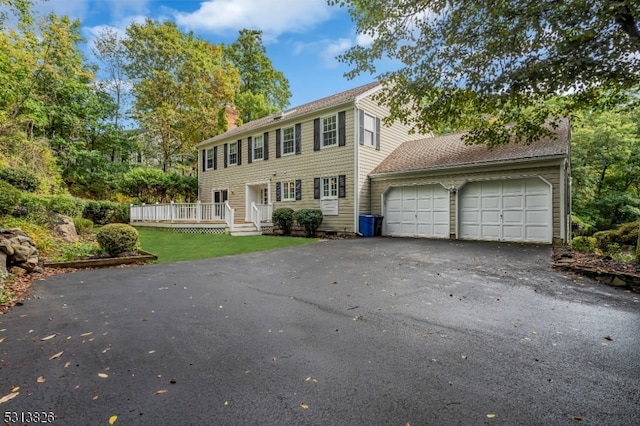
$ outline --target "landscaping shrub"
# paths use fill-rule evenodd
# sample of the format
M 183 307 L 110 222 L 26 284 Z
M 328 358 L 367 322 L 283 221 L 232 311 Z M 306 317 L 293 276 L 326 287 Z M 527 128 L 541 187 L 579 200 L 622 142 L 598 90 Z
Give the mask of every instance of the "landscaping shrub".
M 20 208 L 24 216 L 28 216 L 33 222 L 43 224 L 47 223 L 48 200 L 43 197 L 26 192 L 22 192 L 16 210 Z M 18 216 L 14 212 L 14 216 Z
M 93 225 L 94 225 L 92 221 L 88 219 L 75 217 L 77 218 L 73 218 L 74 225 L 76 229 L 76 232 L 81 235 L 86 235 L 91 233 L 93 229 Z
M 596 247 L 596 243 L 597 241 L 595 237 L 582 236 L 574 237 L 571 243 L 572 250 L 584 252 L 595 253 Z
M 639 226 L 638 233 L 638 239 L 636 245 L 636 252 L 635 261 L 638 263 L 640 263 L 640 228 Z
M 19 168 L 9 168 L 11 167 L 0 170 L 0 179 L 10 184 L 21 191 L 34 192 L 40 184 L 40 179 L 33 173 L 27 169 Z
M 50 198 L 48 207 L 51 212 L 60 214 L 65 215 L 71 217 L 77 217 L 81 216 L 83 209 L 83 202 L 80 200 L 70 196 L 66 195 L 55 195 Z
M 97 233 L 97 240 L 100 247 L 112 256 L 117 256 L 124 253 L 133 251 L 136 249 L 138 242 L 138 233 L 135 228 L 126 224 L 114 223 L 103 226 Z
M 83 217 L 90 220 L 95 224 L 102 225 L 109 223 L 124 223 L 129 222 L 129 205 L 107 201 L 87 201 L 84 205 L 82 216 Z
M 297 223 L 305 228 L 307 237 L 310 237 L 314 236 L 316 231 L 323 222 L 323 218 L 322 211 L 317 209 L 302 209 L 294 212 L 294 218 Z
M 8 214 L 13 213 L 19 202 L 20 198 L 21 192 L 10 184 L 0 179 L 0 215 L 4 215 Z
M 272 221 L 282 230 L 284 235 L 290 235 L 292 227 L 294 223 L 294 210 L 290 208 L 279 208 L 274 211 L 272 215 Z

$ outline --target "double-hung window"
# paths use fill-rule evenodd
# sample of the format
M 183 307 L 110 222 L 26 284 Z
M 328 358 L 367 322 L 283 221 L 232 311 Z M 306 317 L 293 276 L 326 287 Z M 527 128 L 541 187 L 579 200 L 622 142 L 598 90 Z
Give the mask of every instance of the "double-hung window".
M 284 201 L 295 201 L 296 198 L 295 193 L 295 182 L 296 181 L 293 180 L 289 181 L 283 181 L 281 184 L 282 191 L 282 195 L 281 200 Z
M 364 145 L 369 146 L 375 147 L 376 143 L 376 118 L 370 115 L 365 113 L 364 116 Z
M 294 125 L 290 127 L 284 128 L 282 130 L 282 146 L 281 151 L 283 155 L 293 154 L 295 151 L 295 130 Z
M 238 164 L 238 142 L 232 142 L 234 143 L 229 143 L 228 154 L 228 164 L 230 165 L 234 165 Z
M 206 149 L 205 153 L 206 163 L 206 169 L 209 170 L 214 168 L 214 149 L 212 148 L 208 148 L 210 149 Z
M 262 135 L 258 136 L 253 137 L 252 157 L 253 161 L 259 160 L 263 160 L 264 158 L 264 140 Z
M 337 129 L 337 115 L 332 115 L 321 119 L 321 146 L 324 147 L 335 146 L 338 144 Z

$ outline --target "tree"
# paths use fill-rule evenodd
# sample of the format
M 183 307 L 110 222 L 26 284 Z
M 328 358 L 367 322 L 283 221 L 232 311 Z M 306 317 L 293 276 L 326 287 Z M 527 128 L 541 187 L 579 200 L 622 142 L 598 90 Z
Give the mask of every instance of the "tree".
M 573 132 L 572 143 L 573 212 L 584 222 L 606 228 L 613 225 L 640 219 L 640 122 L 637 112 L 633 111 L 624 114 L 607 112 L 581 114 Z
M 240 112 L 240 117 L 243 122 L 248 122 L 282 110 L 288 105 L 291 94 L 288 81 L 283 73 L 274 69 L 271 61 L 266 55 L 266 49 L 262 43 L 262 31 L 244 29 L 239 32 L 239 38 L 225 49 L 225 54 L 239 71 L 241 83 L 236 92 L 236 106 Z
M 133 85 L 134 99 L 132 110 L 133 116 L 140 125 L 147 139 L 157 143 L 162 159 L 163 170 L 167 171 L 178 158 L 193 158 L 195 144 L 225 130 L 221 119 L 225 106 L 233 100 L 235 90 L 239 83 L 237 70 L 223 58 L 223 48 L 195 37 L 192 33 L 184 34 L 171 22 L 158 23 L 148 19 L 142 24 L 133 23 L 127 29 L 127 38 L 122 41 L 127 50 L 127 63 L 124 68 Z
M 351 77 L 363 72 L 376 73 L 376 62 L 384 58 L 401 63 L 399 70 L 382 73 L 380 77 L 391 90 L 380 97 L 391 109 L 391 117 L 413 125 L 419 131 L 446 129 L 470 129 L 468 141 L 492 145 L 516 140 L 530 142 L 547 133 L 542 126 L 550 118 L 569 115 L 578 110 L 610 107 L 619 103 L 621 95 L 631 92 L 637 95 L 640 84 L 640 32 L 637 21 L 640 17 L 640 0 L 597 0 L 589 2 L 581 0 L 493 0 L 465 1 L 425 0 L 410 1 L 400 0 L 328 0 L 329 4 L 347 7 L 359 33 L 373 39 L 371 46 L 355 46 L 340 57 L 354 67 L 347 75 Z M 564 102 L 546 102 L 562 94 Z

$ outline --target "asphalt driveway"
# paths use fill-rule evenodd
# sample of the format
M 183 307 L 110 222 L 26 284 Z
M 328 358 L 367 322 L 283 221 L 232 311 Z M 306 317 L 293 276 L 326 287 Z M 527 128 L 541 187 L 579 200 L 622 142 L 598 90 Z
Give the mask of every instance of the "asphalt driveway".
M 302 247 L 193 262 L 86 271 L 57 276 L 37 283 L 31 300 L 0 317 L 0 402 L 0 412 L 10 424 L 36 423 L 34 413 L 54 413 L 54 424 L 67 425 L 173 425 L 559 425 L 640 425 L 640 296 L 550 269 L 550 248 L 509 244 L 377 238 L 329 241 Z

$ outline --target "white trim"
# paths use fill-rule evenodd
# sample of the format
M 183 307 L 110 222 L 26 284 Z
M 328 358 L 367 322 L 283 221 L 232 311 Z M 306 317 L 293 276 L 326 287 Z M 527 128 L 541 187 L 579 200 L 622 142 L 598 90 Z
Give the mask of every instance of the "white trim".
M 204 149 L 205 153 L 204 155 L 205 167 L 205 171 L 212 170 L 214 169 L 214 162 L 215 158 L 214 151 L 214 147 L 212 147 Z M 208 152 L 211 151 L 211 167 L 209 167 L 209 159 Z
M 281 198 L 280 201 L 283 202 L 289 202 L 296 201 L 296 193 L 295 184 L 296 180 L 294 179 L 290 179 L 288 180 L 284 180 L 280 181 L 280 188 L 281 192 L 280 194 Z M 292 197 L 288 198 L 285 199 L 284 194 L 284 183 L 293 183 L 293 192 Z
M 354 139 L 353 143 L 354 149 L 354 217 L 353 228 L 355 232 L 358 232 L 360 208 L 360 169 L 359 152 L 358 133 L 355 129 L 358 129 L 358 110 L 357 106 L 354 106 L 354 129 L 353 135 Z
M 295 122 L 293 125 L 287 126 L 281 128 L 280 154 L 281 156 L 282 157 L 291 155 L 295 155 L 296 151 L 295 141 L 296 139 L 296 129 Z M 285 132 L 285 129 L 288 129 L 291 128 L 293 132 L 292 147 L 292 151 L 287 153 L 284 152 L 284 146 L 285 140 L 284 136 Z
M 252 136 L 251 153 L 250 153 L 252 160 L 252 162 L 260 161 L 264 160 L 264 156 L 265 152 L 264 147 L 264 136 L 263 134 L 260 134 Z M 256 140 L 256 138 L 260 138 L 262 143 L 262 158 L 255 158 Z
M 239 160 L 238 150 L 240 143 L 241 142 L 236 141 L 234 142 L 230 142 L 228 143 L 227 162 L 227 167 L 234 166 L 238 165 L 238 158 Z M 236 161 L 233 163 L 231 163 L 231 154 L 232 156 L 231 150 L 231 146 L 233 145 L 237 146 L 236 147 L 236 151 L 235 153 L 236 157 Z

